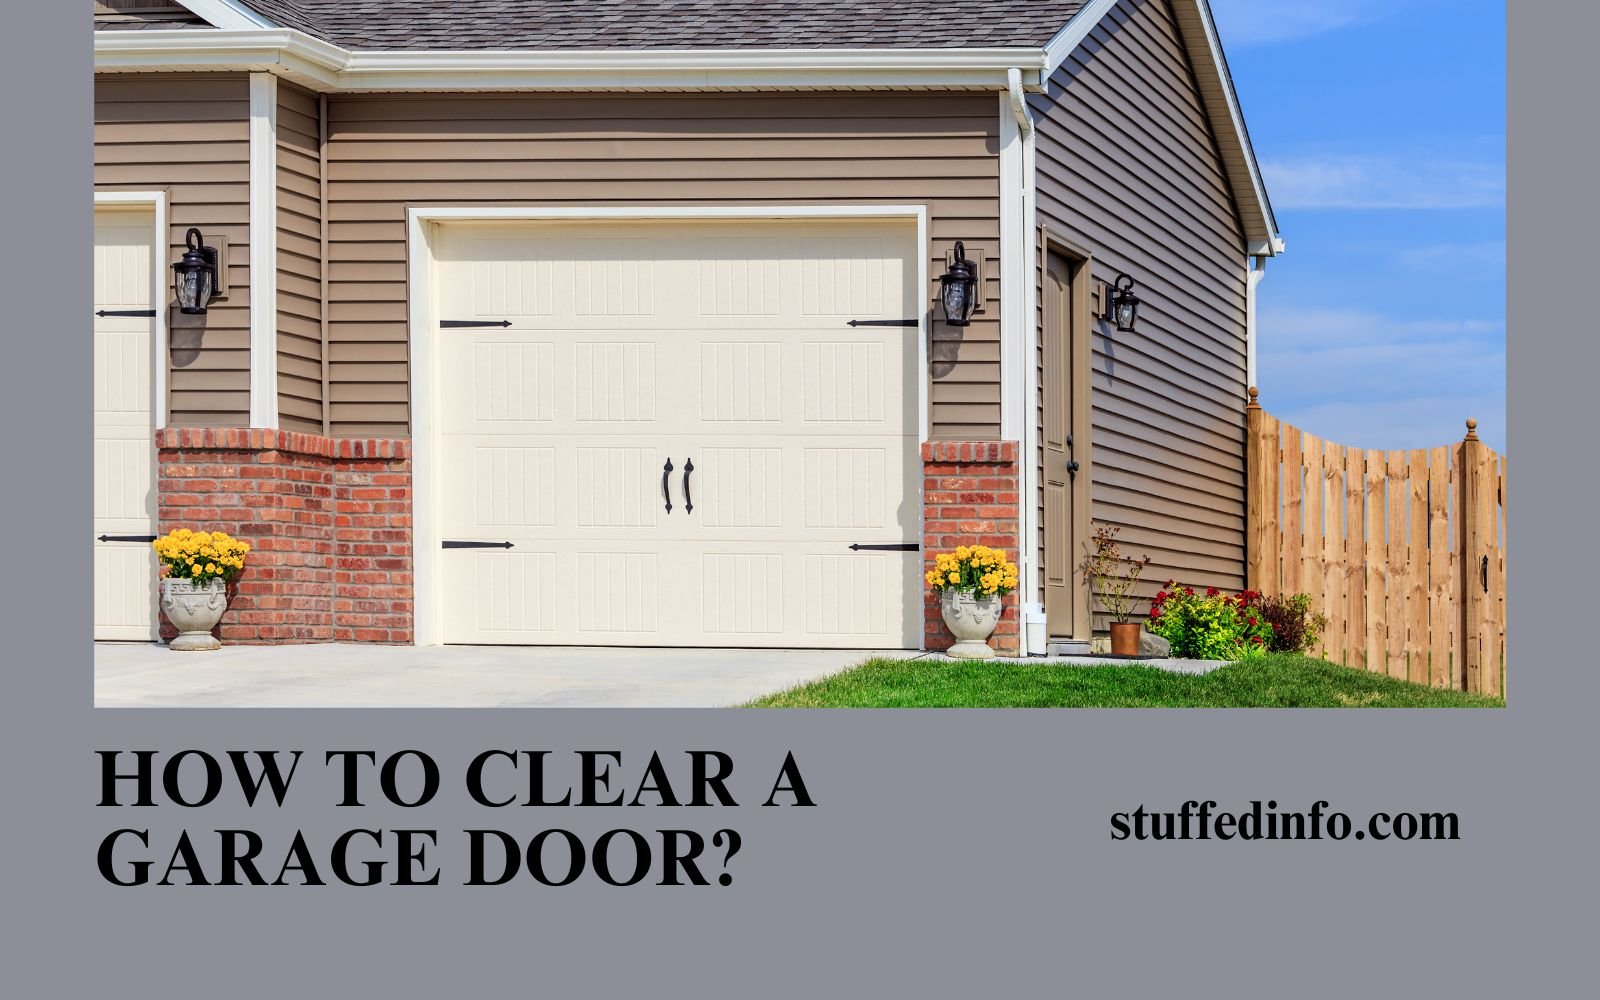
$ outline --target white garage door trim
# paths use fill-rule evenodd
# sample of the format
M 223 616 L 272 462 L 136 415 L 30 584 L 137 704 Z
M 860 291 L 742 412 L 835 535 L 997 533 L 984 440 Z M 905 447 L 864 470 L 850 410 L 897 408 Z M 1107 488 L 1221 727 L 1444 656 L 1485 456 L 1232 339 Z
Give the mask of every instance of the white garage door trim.
M 129 539 L 107 539 L 108 535 L 139 534 L 155 530 L 156 511 L 153 495 L 144 498 L 144 513 L 135 517 L 124 504 L 128 475 L 140 476 L 153 492 L 157 473 L 153 431 L 165 422 L 167 316 L 165 311 L 168 228 L 166 193 L 161 191 L 98 191 L 93 194 L 97 253 L 95 302 L 115 306 L 149 303 L 148 342 L 145 370 L 149 380 L 137 392 L 141 396 L 148 392 L 148 426 L 143 428 L 142 473 L 120 463 L 142 461 L 118 448 L 108 453 L 102 469 L 101 377 L 112 377 L 102 370 L 100 320 L 94 322 L 96 385 L 95 455 L 96 475 L 94 639 L 125 640 L 158 640 L 153 555 L 146 546 L 129 545 Z M 148 287 L 142 296 L 109 292 L 100 285 L 98 254 L 103 223 L 130 235 L 143 230 L 143 237 L 131 235 L 148 250 Z M 137 443 L 141 423 L 113 422 L 118 431 L 105 441 L 118 445 Z M 108 318 L 103 322 L 117 329 L 105 331 L 116 339 L 137 332 L 125 320 Z M 127 402 L 125 395 L 106 396 L 107 403 L 114 398 Z M 135 596 L 148 587 L 142 603 Z M 115 511 L 102 510 L 102 501 Z
M 736 219 L 749 221 L 795 219 L 913 219 L 916 223 L 918 289 L 929 289 L 928 219 L 926 205 L 645 207 L 582 207 L 548 208 L 492 207 L 413 207 L 408 209 L 408 281 L 409 295 L 411 428 L 413 441 L 413 559 L 415 642 L 420 646 L 441 644 L 443 632 L 442 576 L 438 554 L 440 549 L 437 457 L 439 452 L 438 383 L 433 337 L 437 322 L 432 294 L 435 276 L 435 254 L 429 238 L 435 222 L 586 220 L 639 221 Z M 919 442 L 927 442 L 929 431 L 929 317 L 927 308 L 918 311 L 918 386 Z
M 151 207 L 154 213 L 153 241 L 155 257 L 152 273 L 152 302 L 157 304 L 153 347 L 154 357 L 158 362 L 168 357 L 168 311 L 161 305 L 166 302 L 168 242 L 168 204 L 166 191 L 95 191 L 94 200 L 95 207 Z M 165 426 L 167 418 L 167 365 L 157 362 L 153 365 L 154 383 L 152 442 L 154 430 Z

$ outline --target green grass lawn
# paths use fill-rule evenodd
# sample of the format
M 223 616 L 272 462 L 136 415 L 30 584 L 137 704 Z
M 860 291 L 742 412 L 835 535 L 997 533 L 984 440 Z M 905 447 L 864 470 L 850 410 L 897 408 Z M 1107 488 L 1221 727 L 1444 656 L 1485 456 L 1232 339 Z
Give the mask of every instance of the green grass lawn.
M 952 662 L 879 659 L 822 680 L 754 701 L 749 707 L 872 708 L 927 707 L 1015 708 L 1020 707 L 1377 707 L 1426 708 L 1503 707 L 1503 700 L 1416 685 L 1302 656 L 1272 655 L 1255 661 L 1227 666 L 1204 676 L 1180 675 L 1148 667 L 1047 665 L 1013 661 Z

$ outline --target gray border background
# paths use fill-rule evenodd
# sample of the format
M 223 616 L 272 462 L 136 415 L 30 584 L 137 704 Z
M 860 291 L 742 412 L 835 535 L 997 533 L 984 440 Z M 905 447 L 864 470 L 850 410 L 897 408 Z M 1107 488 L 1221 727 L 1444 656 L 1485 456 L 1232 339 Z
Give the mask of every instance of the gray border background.
M 13 996 L 478 996 L 505 989 L 561 996 L 651 994 L 734 996 L 1014 996 L 1061 990 L 1091 995 L 1390 996 L 1538 996 L 1583 989 L 1594 939 L 1594 593 L 1588 509 L 1595 493 L 1590 429 L 1597 338 L 1573 307 L 1591 293 L 1595 222 L 1592 45 L 1600 15 L 1592 6 L 1518 3 L 1512 13 L 1512 256 L 1511 447 L 1515 465 L 1512 707 L 1499 713 L 1221 711 L 808 713 L 621 711 L 93 711 L 88 613 L 90 483 L 86 249 L 90 242 L 90 65 L 87 3 L 34 3 L 1 34 L 7 211 L 1 270 L 11 364 L 4 365 L 5 546 L 4 905 L 0 991 Z M 182 826 L 203 830 L 237 824 L 282 837 L 297 826 L 320 843 L 350 826 L 441 828 L 496 826 L 526 833 L 551 825 L 591 832 L 623 825 L 738 829 L 745 839 L 728 888 L 544 888 L 526 879 L 500 889 L 263 889 L 111 888 L 94 871 L 97 840 L 116 825 L 149 826 L 158 843 Z M 758 802 L 785 750 L 796 752 L 819 809 L 475 811 L 454 782 L 470 753 L 486 748 L 618 748 L 634 763 L 650 749 L 720 748 L 737 756 L 735 791 Z M 1116 844 L 1108 839 L 1107 815 L 1142 802 L 1168 809 L 1193 796 L 1239 807 L 1256 797 L 1296 808 L 1322 798 L 1355 816 L 1379 809 L 1457 810 L 1464 839 L 1446 844 Z M 204 812 L 96 809 L 96 748 L 305 749 L 290 811 L 245 813 L 236 796 Z M 434 806 L 413 811 L 332 809 L 322 750 L 426 748 L 445 768 L 446 788 Z M 444 852 L 448 874 L 462 871 L 454 846 Z

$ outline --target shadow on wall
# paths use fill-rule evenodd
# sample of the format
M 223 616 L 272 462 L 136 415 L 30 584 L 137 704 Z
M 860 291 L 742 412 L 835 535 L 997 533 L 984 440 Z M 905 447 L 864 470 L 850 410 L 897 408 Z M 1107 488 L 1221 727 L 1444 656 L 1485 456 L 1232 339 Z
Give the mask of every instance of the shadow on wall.
M 208 315 L 192 315 L 182 313 L 173 302 L 167 305 L 169 316 L 168 332 L 170 361 L 174 367 L 186 367 L 198 360 L 202 349 Z

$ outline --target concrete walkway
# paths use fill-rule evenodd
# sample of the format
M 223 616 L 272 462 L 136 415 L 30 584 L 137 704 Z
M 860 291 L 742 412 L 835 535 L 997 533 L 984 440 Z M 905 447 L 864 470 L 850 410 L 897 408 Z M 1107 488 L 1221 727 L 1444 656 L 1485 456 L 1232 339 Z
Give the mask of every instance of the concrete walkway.
M 153 644 L 98 643 L 95 648 L 95 702 L 97 707 L 716 707 L 736 705 L 847 669 L 875 656 L 915 657 L 915 651 L 856 651 L 469 647 L 388 647 L 334 644 L 266 647 L 228 646 L 215 652 L 181 653 Z

